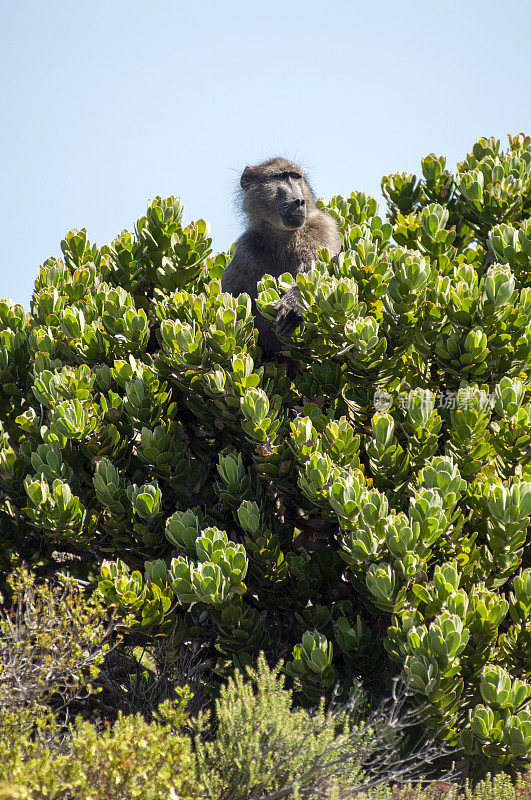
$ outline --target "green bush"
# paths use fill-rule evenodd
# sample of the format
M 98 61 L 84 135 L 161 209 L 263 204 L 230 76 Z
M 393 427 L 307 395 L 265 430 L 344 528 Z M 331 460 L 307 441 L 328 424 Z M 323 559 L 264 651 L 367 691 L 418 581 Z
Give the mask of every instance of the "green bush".
M 286 689 L 280 667 L 270 670 L 262 654 L 255 669 L 248 668 L 248 681 L 237 671 L 227 682 L 215 703 L 215 734 L 205 742 L 196 735 L 198 775 L 208 797 L 230 800 L 256 800 L 267 797 L 277 799 L 295 797 L 313 799 L 335 796 L 349 798 L 373 787 L 402 782 L 415 776 L 426 776 L 444 753 L 438 745 L 422 740 L 404 757 L 401 753 L 403 740 L 422 718 L 421 714 L 403 714 L 404 695 L 397 694 L 360 722 L 359 717 L 359 697 L 349 704 L 325 711 L 324 700 L 310 713 L 303 709 L 293 708 L 293 692 Z M 195 723 L 196 731 L 204 734 L 208 717 L 200 714 Z
M 202 797 L 201 787 L 197 783 L 190 739 L 179 732 L 185 721 L 185 709 L 188 697 L 185 693 L 180 704 L 163 704 L 160 709 L 166 720 L 149 723 L 140 715 L 119 716 L 114 725 L 99 729 L 89 722 L 78 719 L 66 738 L 60 736 L 59 730 L 51 722 L 51 727 L 57 736 L 55 742 L 44 743 L 23 736 L 12 742 L 12 755 L 10 761 L 0 766 L 0 799 L 5 800 L 72 800 L 105 800 L 109 798 L 116 800 L 165 800 L 172 798 L 191 800 Z
M 527 764 L 531 753 L 531 560 L 527 535 L 531 506 L 531 142 L 524 134 L 511 137 L 506 152 L 495 139 L 480 139 L 452 175 L 443 157 L 428 155 L 422 162 L 422 177 L 396 173 L 381 184 L 390 207 L 386 219 L 378 216 L 377 202 L 362 193 L 333 198 L 325 207 L 343 230 L 343 250 L 333 259 L 324 251 L 311 271 L 297 277 L 306 319 L 285 345 L 290 358 L 262 364 L 248 297 L 222 294 L 219 280 L 229 255 L 211 257 L 207 226 L 201 221 L 184 227 L 180 200 L 155 198 L 133 233 L 125 231 L 109 246 L 90 245 L 85 231 L 71 231 L 62 242 L 63 259 L 48 259 L 39 272 L 29 314 L 9 301 L 0 302 L 0 554 L 7 574 L 13 555 L 49 572 L 64 570 L 63 552 L 73 556 L 69 569 L 76 577 L 99 583 L 100 595 L 123 616 L 125 635 L 155 641 L 165 633 L 214 659 L 219 676 L 255 663 L 260 649 L 274 662 L 282 657 L 299 705 L 313 706 L 338 684 L 344 699 L 361 682 L 373 708 L 398 671 L 413 691 L 415 702 L 430 704 L 428 726 L 482 767 Z M 263 276 L 258 305 L 269 319 L 289 280 Z M 151 355 L 146 350 L 153 322 L 160 322 L 160 349 Z

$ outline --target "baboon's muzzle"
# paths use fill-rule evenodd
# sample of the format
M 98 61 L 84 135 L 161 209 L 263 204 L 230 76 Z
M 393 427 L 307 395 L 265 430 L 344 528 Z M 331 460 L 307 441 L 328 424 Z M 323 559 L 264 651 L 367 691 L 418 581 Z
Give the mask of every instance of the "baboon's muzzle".
M 305 223 L 306 219 L 306 207 L 305 200 L 298 197 L 297 199 L 288 203 L 283 210 L 281 214 L 282 221 L 285 227 L 294 229 L 302 227 Z

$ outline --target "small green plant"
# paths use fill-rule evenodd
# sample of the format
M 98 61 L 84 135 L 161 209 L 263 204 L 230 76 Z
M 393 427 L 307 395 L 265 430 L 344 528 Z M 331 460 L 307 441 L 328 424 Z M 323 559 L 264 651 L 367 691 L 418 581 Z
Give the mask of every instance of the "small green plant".
M 415 775 L 429 772 L 433 762 L 443 755 L 443 749 L 423 740 L 408 756 L 400 757 L 400 744 L 407 729 L 412 728 L 421 718 L 419 714 L 402 713 L 404 698 L 398 694 L 371 714 L 364 722 L 357 721 L 356 702 L 326 711 L 323 699 L 312 712 L 294 708 L 292 691 L 286 688 L 280 668 L 270 669 L 262 654 L 255 669 L 247 668 L 247 681 L 238 670 L 228 681 L 215 704 L 215 725 L 213 738 L 201 739 L 207 727 L 208 715 L 200 715 L 195 723 L 197 732 L 195 741 L 199 778 L 209 797 L 221 800 L 277 800 L 294 797 L 313 799 L 336 796 L 344 798 L 357 797 L 360 792 L 391 781 L 402 782 Z

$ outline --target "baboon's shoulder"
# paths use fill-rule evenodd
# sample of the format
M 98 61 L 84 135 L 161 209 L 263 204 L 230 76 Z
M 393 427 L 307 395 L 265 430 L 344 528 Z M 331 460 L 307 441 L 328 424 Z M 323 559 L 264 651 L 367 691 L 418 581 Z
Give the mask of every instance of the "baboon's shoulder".
M 325 211 L 316 209 L 309 219 L 305 231 L 308 238 L 313 246 L 317 249 L 321 247 L 326 247 L 332 255 L 336 255 L 341 249 L 341 237 L 335 220 Z

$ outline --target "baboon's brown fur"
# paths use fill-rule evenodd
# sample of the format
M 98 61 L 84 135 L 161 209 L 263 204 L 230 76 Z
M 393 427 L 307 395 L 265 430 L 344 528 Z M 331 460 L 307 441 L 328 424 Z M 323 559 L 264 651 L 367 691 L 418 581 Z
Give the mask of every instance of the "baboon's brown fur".
M 341 238 L 334 220 L 325 212 L 316 207 L 314 194 L 302 169 L 284 158 L 275 158 L 253 167 L 247 166 L 241 177 L 243 209 L 249 220 L 249 226 L 236 243 L 234 257 L 225 269 L 222 279 L 222 290 L 235 295 L 245 292 L 251 296 L 255 325 L 259 332 L 258 342 L 265 356 L 278 351 L 282 345 L 275 334 L 287 335 L 295 329 L 302 317 L 297 299 L 298 291 L 296 285 L 286 292 L 277 305 L 277 317 L 273 326 L 259 314 L 256 307 L 257 283 L 266 272 L 276 277 L 287 272 L 293 275 L 310 269 L 317 256 L 318 248 L 326 247 L 333 256 L 340 251 Z

